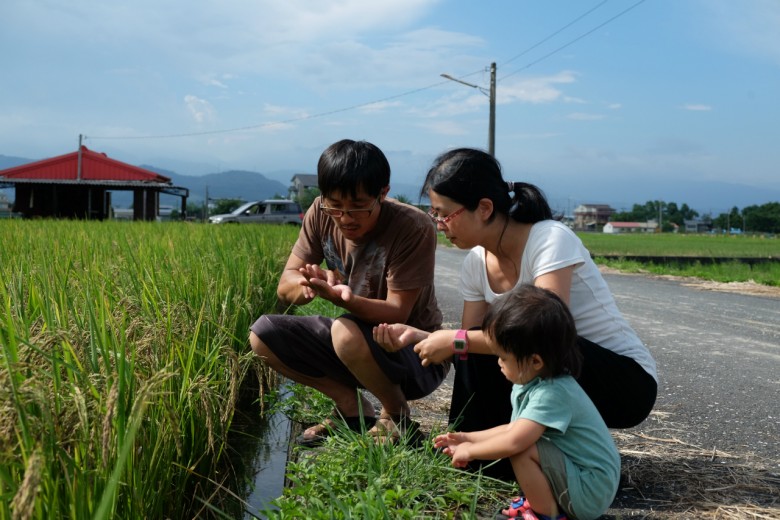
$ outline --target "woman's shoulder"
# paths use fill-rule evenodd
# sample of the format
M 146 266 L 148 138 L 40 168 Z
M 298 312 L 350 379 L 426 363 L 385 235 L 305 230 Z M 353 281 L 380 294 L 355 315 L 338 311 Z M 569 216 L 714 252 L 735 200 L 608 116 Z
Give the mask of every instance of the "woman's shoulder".
M 576 236 L 573 230 L 568 226 L 557 220 L 548 219 L 537 222 L 533 224 L 531 229 L 532 233 L 546 232 L 555 231 L 559 231 L 565 234 L 570 235 Z

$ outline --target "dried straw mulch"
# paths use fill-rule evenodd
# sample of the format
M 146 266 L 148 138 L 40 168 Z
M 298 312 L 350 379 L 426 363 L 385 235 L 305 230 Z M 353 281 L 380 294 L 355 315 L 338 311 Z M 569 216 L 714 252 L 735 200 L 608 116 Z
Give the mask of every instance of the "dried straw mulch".
M 777 461 L 767 461 L 750 454 L 731 454 L 716 450 L 707 450 L 694 446 L 656 429 L 652 435 L 639 432 L 631 433 L 612 431 L 621 454 L 622 470 L 620 490 L 612 508 L 604 518 L 617 519 L 780 519 L 780 475 Z M 667 431 L 674 432 L 670 426 Z

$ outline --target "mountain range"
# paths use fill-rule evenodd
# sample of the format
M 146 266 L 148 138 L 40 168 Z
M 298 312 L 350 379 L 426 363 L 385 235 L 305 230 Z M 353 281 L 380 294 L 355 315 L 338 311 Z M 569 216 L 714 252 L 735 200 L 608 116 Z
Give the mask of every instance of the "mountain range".
M 780 201 L 780 190 L 735 183 L 687 180 L 682 175 L 675 179 L 669 180 L 650 179 L 598 180 L 585 176 L 561 179 L 547 178 L 540 180 L 527 180 L 542 187 L 554 211 L 570 215 L 578 204 L 607 204 L 619 211 L 630 210 L 633 204 L 643 204 L 650 200 L 659 200 L 669 203 L 686 204 L 700 213 L 715 216 L 731 209 Z M 170 178 L 173 185 L 188 188 L 190 192 L 189 202 L 202 203 L 206 196 L 212 199 L 228 198 L 243 200 L 260 200 L 278 196 L 287 197 L 292 177 L 297 173 L 314 173 L 288 170 L 263 173 L 241 170 L 234 170 L 202 175 L 182 175 L 173 171 L 151 165 L 138 165 Z M 416 203 L 419 199 L 420 184 L 391 181 L 390 195 L 396 197 L 401 195 Z M 0 170 L 28 163 L 34 160 L 19 157 L 0 155 Z M 129 207 L 132 198 L 130 192 L 114 192 L 112 199 L 116 207 Z M 179 198 L 171 197 L 169 202 L 163 194 L 161 204 L 179 204 Z M 393 174 L 394 179 L 416 178 L 415 175 Z M 13 200 L 13 189 L 4 190 L 9 199 Z

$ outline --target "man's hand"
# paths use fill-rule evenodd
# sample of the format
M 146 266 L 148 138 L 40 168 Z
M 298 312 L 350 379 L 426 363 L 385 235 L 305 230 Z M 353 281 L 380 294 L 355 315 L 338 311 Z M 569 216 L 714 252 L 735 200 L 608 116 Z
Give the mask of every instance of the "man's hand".
M 317 296 L 321 297 L 339 306 L 351 300 L 352 296 L 352 291 L 350 287 L 341 283 L 342 279 L 338 272 L 331 270 L 324 270 L 319 265 L 307 264 L 297 270 L 302 274 L 303 279 L 299 282 L 303 289 L 304 296 L 310 300 Z

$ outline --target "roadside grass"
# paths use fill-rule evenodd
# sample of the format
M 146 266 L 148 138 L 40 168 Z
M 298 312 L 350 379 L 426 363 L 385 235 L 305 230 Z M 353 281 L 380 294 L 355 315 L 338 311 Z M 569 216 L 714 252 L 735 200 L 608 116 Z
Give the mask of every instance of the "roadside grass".
M 225 453 L 225 443 L 243 378 L 257 376 L 261 394 L 275 384 L 275 375 L 263 367 L 246 345 L 248 327 L 258 314 L 274 311 L 276 280 L 297 230 L 280 226 L 198 226 L 182 223 L 146 223 L 8 220 L 0 222 L 0 373 L 0 520 L 23 518 L 169 518 L 206 517 L 221 506 L 223 477 L 214 472 Z
M 776 262 L 751 265 L 739 262 L 728 262 L 704 265 L 699 262 L 688 264 L 671 263 L 662 265 L 638 262 L 633 260 L 621 259 L 606 259 L 602 257 L 597 257 L 593 260 L 598 264 L 628 273 L 648 273 L 658 275 L 667 275 L 698 278 L 699 279 L 725 283 L 736 282 L 752 282 L 769 286 L 780 286 L 780 261 Z
M 377 442 L 370 436 L 358 434 L 342 427 L 336 436 L 328 437 L 324 446 L 315 450 L 297 448 L 297 460 L 288 464 L 288 477 L 292 485 L 285 488 L 283 495 L 272 502 L 278 509 L 261 512 L 265 517 L 277 519 L 298 518 L 333 519 L 372 518 L 413 519 L 428 518 L 490 518 L 516 491 L 516 487 L 510 484 L 453 468 L 449 457 L 434 450 L 428 441 L 417 448 L 409 438 L 404 438 L 396 445 Z

